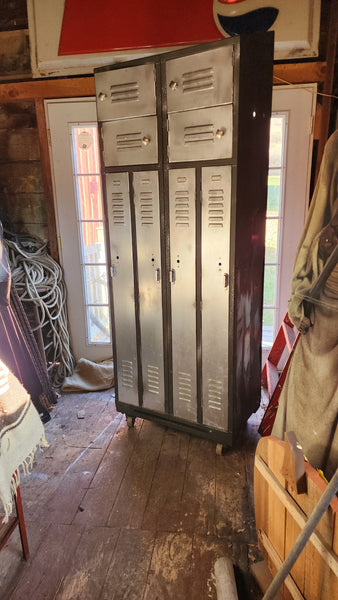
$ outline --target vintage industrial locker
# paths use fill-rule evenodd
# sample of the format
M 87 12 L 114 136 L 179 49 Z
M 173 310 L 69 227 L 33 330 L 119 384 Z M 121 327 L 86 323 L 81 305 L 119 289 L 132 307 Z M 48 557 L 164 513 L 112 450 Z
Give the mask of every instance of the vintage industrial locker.
M 127 415 L 129 423 L 137 416 L 153 419 L 167 425 L 210 438 L 229 446 L 260 400 L 260 354 L 265 222 L 272 81 L 273 33 L 233 38 L 101 68 L 95 71 L 98 117 L 101 135 L 111 279 L 111 296 L 116 393 L 116 407 Z

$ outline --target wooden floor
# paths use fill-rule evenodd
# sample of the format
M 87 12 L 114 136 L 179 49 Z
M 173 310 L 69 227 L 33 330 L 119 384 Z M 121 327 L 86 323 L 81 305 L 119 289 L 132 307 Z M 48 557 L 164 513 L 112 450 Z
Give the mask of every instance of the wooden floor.
M 50 447 L 43 452 L 37 452 L 32 473 L 20 482 L 31 557 L 26 563 L 22 558 L 18 529 L 11 537 L 8 544 L 0 553 L 0 599 L 8 600 L 217 600 L 214 563 L 221 556 L 230 557 L 235 567 L 239 598 L 257 600 L 261 595 L 249 572 L 250 564 L 258 558 L 253 507 L 252 473 L 256 435 L 244 435 L 236 448 L 228 450 L 221 456 L 216 455 L 214 443 L 137 418 L 134 429 L 127 429 L 125 417 L 116 411 L 112 389 L 101 393 L 69 394 L 60 398 L 45 429 Z

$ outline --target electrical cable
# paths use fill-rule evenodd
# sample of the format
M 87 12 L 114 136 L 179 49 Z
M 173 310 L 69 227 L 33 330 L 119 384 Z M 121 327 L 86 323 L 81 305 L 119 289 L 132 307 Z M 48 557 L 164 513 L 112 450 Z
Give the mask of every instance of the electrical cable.
M 66 302 L 66 290 L 61 267 L 47 254 L 47 243 L 27 236 L 19 240 L 16 235 L 16 241 L 4 239 L 6 249 L 11 270 L 12 282 L 22 303 L 31 302 L 37 306 L 38 324 L 33 330 L 41 329 L 48 324 L 48 330 L 44 337 L 46 355 L 46 359 L 49 364 L 49 376 L 52 383 L 57 387 L 61 386 L 65 377 L 73 372 L 75 364 L 75 360 L 71 352 L 68 325 Z

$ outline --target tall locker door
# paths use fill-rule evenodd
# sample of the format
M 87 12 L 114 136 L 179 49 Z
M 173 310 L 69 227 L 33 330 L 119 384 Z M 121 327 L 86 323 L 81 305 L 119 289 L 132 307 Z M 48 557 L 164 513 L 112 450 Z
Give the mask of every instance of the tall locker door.
M 115 339 L 116 354 L 114 358 L 116 364 L 118 395 L 119 401 L 133 405 L 138 405 L 137 352 L 135 310 L 131 220 L 128 177 L 128 173 L 118 173 L 114 174 L 106 174 L 107 204 L 110 245 L 114 315 L 115 329 L 114 333 Z
M 159 212 L 159 187 L 157 171 L 135 172 L 133 176 L 136 228 L 140 316 L 142 377 L 143 383 L 143 407 L 149 409 L 164 412 L 164 381 L 163 348 L 162 306 L 161 277 L 160 221 Z
M 228 427 L 228 333 L 229 311 L 229 270 L 230 224 L 231 177 L 231 166 L 218 166 L 202 168 L 201 262 L 202 318 L 202 392 L 203 424 L 226 431 Z
M 176 417 L 196 422 L 197 418 L 196 359 L 196 279 L 195 275 L 196 261 L 195 238 L 195 187 L 195 169 L 176 169 L 169 171 L 170 243 L 171 277 L 172 336 L 173 393 L 173 410 Z

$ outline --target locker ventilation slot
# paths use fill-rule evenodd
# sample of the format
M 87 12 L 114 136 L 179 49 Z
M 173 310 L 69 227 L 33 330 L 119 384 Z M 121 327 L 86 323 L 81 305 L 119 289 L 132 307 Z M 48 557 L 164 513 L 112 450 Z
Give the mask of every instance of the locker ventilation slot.
M 160 384 L 159 377 L 159 371 L 158 367 L 152 365 L 148 365 L 147 370 L 148 384 L 148 388 L 149 392 L 156 394 L 159 394 L 160 389 L 159 382 Z
M 133 101 L 137 101 L 139 98 L 139 87 L 137 82 L 127 82 L 129 83 L 121 84 L 111 85 L 110 89 L 111 97 L 111 103 L 113 104 L 121 102 Z
M 185 73 L 182 76 L 182 85 L 183 93 L 187 93 L 211 89 L 214 87 L 214 76 L 213 69 L 212 67 Z
M 113 225 L 116 226 L 125 226 L 125 210 L 123 194 L 121 193 L 112 193 L 111 202 L 112 215 Z
M 145 192 L 141 192 L 140 197 L 140 217 L 141 225 L 143 226 L 154 225 L 154 214 L 153 199 L 151 193 Z
M 208 196 L 208 228 L 224 228 L 224 193 L 222 189 L 218 190 L 210 190 Z
M 222 411 L 222 397 L 223 385 L 221 381 L 213 379 L 208 379 L 208 407 L 213 410 Z
M 116 147 L 118 152 L 139 149 L 143 147 L 142 140 L 142 136 L 141 132 L 131 132 L 133 133 L 119 134 L 116 135 Z
M 190 145 L 209 142 L 214 142 L 214 126 L 211 124 L 207 124 L 203 125 L 189 126 L 184 128 L 184 145 Z
M 178 398 L 180 402 L 189 403 L 190 405 L 192 398 L 192 393 L 191 374 L 183 372 L 178 372 Z
M 189 191 L 185 191 L 175 191 L 175 223 L 176 227 L 181 228 L 189 228 L 190 222 L 190 218 Z
M 122 360 L 122 384 L 124 387 L 133 388 L 133 365 L 132 361 Z

